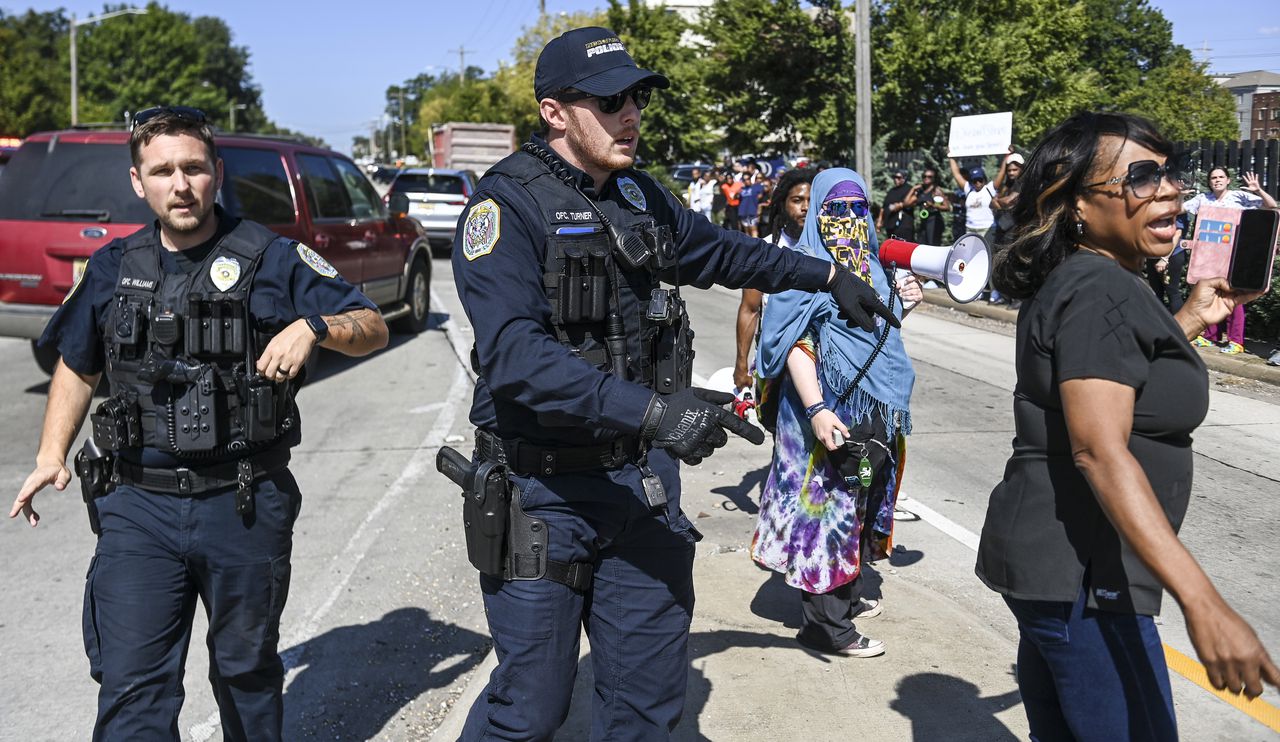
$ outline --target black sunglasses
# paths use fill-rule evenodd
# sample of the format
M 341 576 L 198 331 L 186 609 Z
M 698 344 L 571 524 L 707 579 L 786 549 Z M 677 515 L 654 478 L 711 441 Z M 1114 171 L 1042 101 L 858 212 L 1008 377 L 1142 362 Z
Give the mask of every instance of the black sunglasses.
M 650 102 L 653 91 L 651 87 L 643 85 L 637 85 L 616 94 L 607 96 L 600 96 L 573 90 L 562 91 L 555 96 L 556 100 L 567 103 L 579 101 L 591 98 L 595 98 L 600 111 L 605 114 L 613 114 L 622 109 L 628 97 L 633 99 L 638 109 L 642 110 L 646 108 Z
M 133 115 L 131 129 L 162 115 L 168 115 L 183 120 L 203 124 L 207 122 L 207 116 L 202 110 L 187 106 L 158 106 L 139 111 Z
M 1114 177 L 1104 181 L 1084 185 L 1085 189 L 1122 183 L 1127 184 L 1136 198 L 1150 198 L 1157 192 L 1162 178 L 1166 178 L 1176 187 L 1181 190 L 1190 186 L 1192 182 L 1183 162 L 1170 160 L 1162 165 L 1153 160 L 1142 160 L 1129 163 L 1126 175 Z

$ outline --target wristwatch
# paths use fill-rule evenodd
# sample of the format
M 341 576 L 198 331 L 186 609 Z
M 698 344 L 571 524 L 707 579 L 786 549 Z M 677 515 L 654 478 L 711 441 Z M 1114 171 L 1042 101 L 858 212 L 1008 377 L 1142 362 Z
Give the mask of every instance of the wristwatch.
M 326 339 L 329 333 L 329 327 L 321 315 L 315 314 L 305 318 L 306 323 L 316 337 L 317 343 L 322 342 Z

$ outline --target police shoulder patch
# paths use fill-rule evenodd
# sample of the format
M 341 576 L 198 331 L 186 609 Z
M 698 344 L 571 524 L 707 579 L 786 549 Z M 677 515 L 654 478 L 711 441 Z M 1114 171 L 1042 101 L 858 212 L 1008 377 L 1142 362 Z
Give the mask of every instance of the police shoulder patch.
M 463 228 L 462 248 L 465 259 L 471 261 L 488 254 L 492 251 L 500 236 L 500 207 L 491 199 L 486 199 L 471 207 Z
M 633 206 L 640 211 L 647 211 L 647 200 L 643 191 L 637 183 L 630 177 L 619 177 L 616 182 L 619 190 L 625 199 Z
M 63 299 L 61 303 L 65 304 L 75 294 L 81 285 L 88 270 L 88 258 L 81 262 L 78 261 L 73 267 L 73 281 L 72 285 Z
M 296 251 L 302 260 L 317 273 L 328 278 L 336 278 L 339 272 L 326 260 L 313 250 L 304 244 L 298 243 L 296 247 Z

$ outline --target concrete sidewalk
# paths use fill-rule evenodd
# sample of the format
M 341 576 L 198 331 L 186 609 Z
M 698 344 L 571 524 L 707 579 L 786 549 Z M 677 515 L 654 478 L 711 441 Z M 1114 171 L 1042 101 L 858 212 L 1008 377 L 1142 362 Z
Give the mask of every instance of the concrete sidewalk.
M 897 523 L 894 555 L 868 571 L 868 596 L 884 599 L 884 614 L 858 623 L 859 630 L 886 642 L 888 653 L 877 658 L 855 659 L 825 655 L 803 648 L 794 639 L 800 620 L 798 592 L 752 562 L 748 552 L 756 516 L 754 498 L 767 469 L 767 452 L 736 440 L 699 467 L 683 467 L 684 509 L 704 535 L 695 562 L 697 601 L 690 639 L 690 670 L 685 715 L 672 737 L 679 741 L 766 739 L 844 740 L 870 729 L 878 739 L 990 742 L 1027 738 L 1028 732 L 1012 674 L 1017 645 L 1007 630 L 1015 630 L 1000 599 L 972 577 L 974 554 L 969 548 L 920 520 Z M 589 738 L 593 674 L 585 635 L 572 707 L 556 739 L 581 741 Z M 471 703 L 483 688 L 496 662 L 491 651 L 431 739 L 443 742 L 458 739 Z

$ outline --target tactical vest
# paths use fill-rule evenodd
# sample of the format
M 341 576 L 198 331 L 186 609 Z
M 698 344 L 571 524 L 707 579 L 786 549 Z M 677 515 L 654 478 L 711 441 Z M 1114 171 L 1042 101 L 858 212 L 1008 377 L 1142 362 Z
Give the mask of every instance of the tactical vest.
M 613 225 L 594 202 L 572 185 L 571 176 L 547 153 L 528 143 L 523 150 L 497 164 L 487 173 L 504 175 L 522 187 L 529 195 L 544 224 L 546 247 L 543 266 L 543 286 L 552 310 L 552 322 L 558 341 L 595 367 L 667 394 L 689 387 L 692 371 L 692 333 L 679 291 L 660 287 L 659 272 L 675 265 L 674 245 L 667 227 L 658 225 L 651 215 L 639 216 L 637 224 Z
M 296 424 L 291 384 L 277 384 L 256 373 L 256 357 L 274 335 L 256 329 L 249 312 L 249 290 L 268 245 L 284 238 L 255 223 L 243 221 L 224 236 L 196 268 L 187 274 L 166 274 L 161 265 L 161 249 L 155 230 L 143 230 L 125 239 L 118 277 L 105 328 L 106 372 L 113 394 L 93 416 L 95 441 L 104 449 L 151 448 L 185 459 L 219 459 L 242 458 L 269 447 Z

